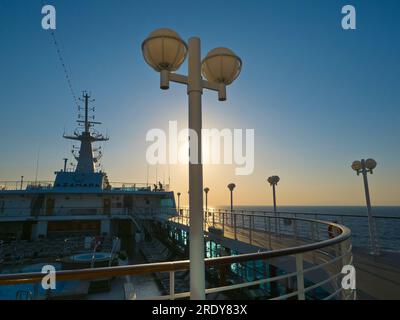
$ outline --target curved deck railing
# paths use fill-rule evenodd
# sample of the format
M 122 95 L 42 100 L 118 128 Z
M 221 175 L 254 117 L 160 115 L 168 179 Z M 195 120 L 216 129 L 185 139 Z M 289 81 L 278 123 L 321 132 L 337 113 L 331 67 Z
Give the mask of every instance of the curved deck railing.
M 312 297 L 313 293 L 318 290 L 323 291 L 323 295 L 316 298 L 329 299 L 355 299 L 355 290 L 343 288 L 341 282 L 343 277 L 342 268 L 347 265 L 352 265 L 351 231 L 346 227 L 338 224 L 317 220 L 292 217 L 290 227 L 284 230 L 276 231 L 273 223 L 274 219 L 287 219 L 271 217 L 230 213 L 230 218 L 226 215 L 209 217 L 205 223 L 205 233 L 208 238 L 238 240 L 254 247 L 254 251 L 260 251 L 260 247 L 264 247 L 266 251 L 211 258 L 205 260 L 206 270 L 237 266 L 251 262 L 255 263 L 259 261 L 272 265 L 280 265 L 280 259 L 285 259 L 286 273 L 272 276 L 265 275 L 259 276 L 255 275 L 253 281 L 244 280 L 237 283 L 218 282 L 216 286 L 209 286 L 206 290 L 207 295 L 218 293 L 227 294 L 241 290 L 256 288 L 267 284 L 276 289 L 280 285 L 285 284 L 285 291 L 277 291 L 272 295 L 263 297 L 277 300 L 286 299 L 297 299 L 301 300 Z M 112 267 L 75 270 L 62 270 L 56 272 L 56 280 L 91 280 L 127 276 L 138 276 L 165 273 L 169 273 L 169 294 L 140 298 L 164 300 L 187 298 L 191 295 L 188 291 L 178 292 L 175 284 L 177 272 L 189 270 L 191 263 L 187 260 Z M 0 274 L 0 285 L 15 285 L 29 283 L 40 283 L 45 275 L 41 273 L 22 273 L 18 274 Z M 189 219 L 185 213 L 174 217 L 158 214 L 151 217 L 162 220 L 164 225 L 176 228 L 187 228 Z M 224 235 L 214 235 L 216 229 L 221 229 Z M 238 223 L 238 219 L 243 219 L 243 224 Z M 279 221 L 280 225 L 288 222 Z M 334 230 L 333 237 L 329 230 Z
M 349 227 L 353 232 L 352 242 L 355 247 L 359 247 L 365 249 L 372 247 L 371 240 L 369 236 L 369 227 L 367 213 L 361 214 L 354 213 L 312 212 L 286 211 L 277 210 L 276 215 L 281 218 L 277 224 L 280 229 L 279 222 L 284 226 L 283 222 L 287 219 L 300 217 L 317 220 L 336 222 L 342 225 Z M 376 235 L 375 246 L 378 251 L 399 252 L 400 248 L 400 215 L 399 211 L 394 210 L 394 214 L 388 215 L 373 215 L 372 220 Z M 271 210 L 251 210 L 235 209 L 232 213 L 245 215 L 274 217 L 275 213 Z M 208 210 L 210 215 L 218 216 L 223 214 L 230 215 L 231 211 L 227 209 L 218 209 L 212 208 Z M 187 211 L 186 207 L 180 210 Z

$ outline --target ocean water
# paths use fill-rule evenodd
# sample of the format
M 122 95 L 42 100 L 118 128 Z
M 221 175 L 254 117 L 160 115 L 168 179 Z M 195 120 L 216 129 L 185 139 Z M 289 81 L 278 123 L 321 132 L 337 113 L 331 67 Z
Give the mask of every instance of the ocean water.
M 319 220 L 335 221 L 350 228 L 352 232 L 352 242 L 355 247 L 367 248 L 369 245 L 369 230 L 366 207 L 360 206 L 278 206 L 277 209 L 280 213 L 299 213 L 299 217 L 310 218 L 314 219 L 316 214 Z M 400 252 L 400 206 L 377 206 L 372 208 L 372 214 L 375 218 L 376 229 L 378 238 L 378 243 L 381 250 L 395 252 Z M 262 212 L 273 213 L 273 206 L 236 206 L 233 208 L 237 211 L 253 212 L 256 214 Z M 216 209 L 229 209 L 229 206 L 217 206 Z M 361 215 L 361 217 L 354 217 L 351 215 Z

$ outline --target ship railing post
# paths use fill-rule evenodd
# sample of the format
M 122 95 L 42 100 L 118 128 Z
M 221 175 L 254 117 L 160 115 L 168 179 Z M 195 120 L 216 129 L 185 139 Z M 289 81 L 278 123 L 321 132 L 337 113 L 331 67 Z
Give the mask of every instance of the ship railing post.
M 296 254 L 296 271 L 297 277 L 296 275 L 297 281 L 297 292 L 298 300 L 305 300 L 304 281 L 303 259 L 303 255 L 301 254 Z
M 281 232 L 280 227 L 280 213 L 278 212 L 276 212 L 277 218 L 277 226 L 278 234 L 280 237 Z
M 233 220 L 234 218 L 233 222 L 234 226 L 234 239 L 237 240 L 237 235 L 236 220 L 236 214 L 232 213 L 230 214 L 233 215 Z
M 374 217 L 372 219 L 373 224 L 374 238 L 374 247 L 377 255 L 378 254 L 380 253 L 379 242 L 379 237 L 377 229 L 377 225 L 376 224 L 377 219 L 378 218 Z
M 212 220 L 213 226 L 215 229 L 215 214 L 213 210 L 212 215 Z
M 170 296 L 170 300 L 175 300 L 175 288 L 174 290 L 175 282 L 175 275 L 174 271 L 170 271 L 169 276 Z
M 316 241 L 315 234 L 315 229 L 317 222 L 313 221 L 310 222 L 311 234 L 311 239 L 313 243 Z M 315 250 L 312 251 L 312 256 L 314 264 L 316 264 L 316 259 Z
M 225 212 L 223 212 L 222 215 L 222 229 L 224 233 L 225 231 Z
M 317 223 L 315 230 L 316 228 L 315 232 L 316 230 L 316 237 L 318 241 L 320 237 L 319 236 L 319 226 Z M 315 220 L 318 220 L 318 216 L 319 215 L 315 214 Z
M 264 230 L 266 233 L 267 229 L 267 223 L 266 219 L 267 221 L 266 217 L 266 213 L 265 212 L 263 213 L 264 217 Z
M 310 221 L 311 237 L 312 242 L 316 241 L 315 240 L 315 223 L 314 221 Z
M 254 219 L 254 215 L 250 215 L 252 216 L 249 216 L 249 234 L 250 246 L 252 243 L 252 230 L 254 222 L 253 219 Z
M 272 249 L 271 238 L 272 234 L 271 236 L 271 218 L 269 215 L 268 220 L 268 226 L 269 242 L 269 248 Z
M 345 243 L 344 241 L 340 243 L 338 250 L 338 254 L 342 256 L 341 262 L 341 266 L 337 269 L 339 269 L 338 272 L 342 272 L 341 271 L 346 264 L 347 266 L 346 252 L 346 248 Z M 342 286 L 341 287 L 342 299 L 345 300 L 346 300 L 346 292 Z M 339 286 L 341 285 L 340 283 Z

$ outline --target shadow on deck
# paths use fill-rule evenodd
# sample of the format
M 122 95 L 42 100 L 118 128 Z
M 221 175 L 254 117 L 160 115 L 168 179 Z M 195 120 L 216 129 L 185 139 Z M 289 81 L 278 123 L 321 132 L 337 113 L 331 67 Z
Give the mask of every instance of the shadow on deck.
M 353 248 L 354 263 L 356 270 L 357 299 L 362 300 L 369 300 L 373 299 L 384 300 L 396 300 L 400 299 L 400 253 L 388 252 L 383 252 L 378 256 L 372 256 L 364 248 Z

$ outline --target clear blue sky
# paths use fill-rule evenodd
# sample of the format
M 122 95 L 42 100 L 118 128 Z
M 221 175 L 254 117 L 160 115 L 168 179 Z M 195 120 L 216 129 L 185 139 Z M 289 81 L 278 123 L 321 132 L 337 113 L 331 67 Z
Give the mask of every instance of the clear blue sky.
M 363 202 L 361 179 L 354 176 L 349 166 L 353 160 L 363 157 L 374 157 L 378 162 L 376 173 L 371 179 L 373 198 L 377 204 L 400 204 L 400 126 L 400 1 L 336 1 L 332 0 L 308 1 L 186 1 L 70 0 L 45 2 L 57 8 L 57 37 L 72 75 L 73 86 L 78 93 L 85 89 L 90 90 L 96 99 L 97 119 L 104 122 L 103 131 L 107 131 L 112 139 L 105 146 L 103 163 L 112 181 L 146 181 L 145 138 L 147 130 L 157 127 L 166 128 L 169 120 L 178 120 L 183 127 L 187 122 L 186 92 L 184 88 L 174 86 L 167 92 L 160 91 L 158 75 L 143 62 L 140 47 L 142 41 L 153 29 L 169 26 L 186 39 L 193 35 L 201 37 L 203 55 L 216 46 L 230 47 L 244 60 L 242 75 L 228 90 L 228 101 L 220 104 L 213 93 L 204 94 L 204 127 L 254 128 L 256 133 L 256 168 L 253 176 L 238 178 L 231 167 L 216 176 L 211 168 L 205 168 L 205 181 L 215 193 L 213 204 L 227 203 L 226 184 L 233 181 L 238 183 L 238 201 L 242 204 L 268 204 L 266 178 L 271 174 L 281 174 L 281 202 L 287 204 L 358 204 Z M 40 178 L 53 180 L 53 172 L 62 167 L 62 158 L 69 155 L 71 144 L 61 138 L 64 129 L 73 131 L 76 111 L 49 33 L 41 28 L 41 0 L 0 0 L 0 180 L 18 179 L 21 174 L 33 179 L 37 152 L 40 148 Z M 357 31 L 344 31 L 341 27 L 341 7 L 346 4 L 355 5 L 357 12 Z M 187 188 L 186 168 L 171 168 L 171 178 L 176 191 Z M 159 176 L 167 175 L 166 168 L 159 168 Z

